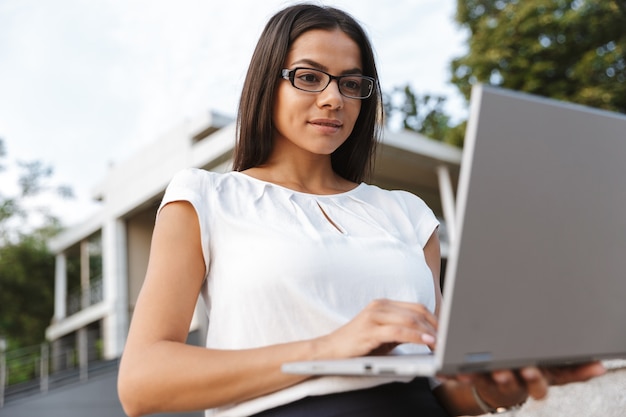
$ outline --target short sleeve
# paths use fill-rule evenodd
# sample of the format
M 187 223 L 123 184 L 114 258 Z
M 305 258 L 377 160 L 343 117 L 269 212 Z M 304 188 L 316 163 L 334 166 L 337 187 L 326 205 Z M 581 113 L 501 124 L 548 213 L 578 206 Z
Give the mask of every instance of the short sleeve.
M 172 178 L 166 189 L 165 193 L 157 212 L 157 217 L 163 207 L 169 203 L 177 201 L 186 201 L 190 203 L 196 212 L 200 226 L 202 250 L 205 266 L 205 271 L 208 271 L 210 258 L 209 253 L 209 243 L 210 233 L 209 229 L 210 215 L 210 200 L 208 197 L 210 190 L 212 190 L 210 173 L 199 169 L 189 168 L 178 172 Z
M 414 194 L 404 191 L 398 191 L 399 195 L 401 195 L 407 211 L 407 214 L 410 218 L 417 236 L 417 238 L 421 246 L 424 247 L 439 225 L 439 221 L 433 212 L 423 200 Z
M 416 226 L 416 229 L 418 234 L 418 238 L 422 247 L 424 247 L 428 241 L 439 225 L 439 221 L 434 214 L 430 208 L 420 199 L 420 202 L 423 209 L 422 213 Z

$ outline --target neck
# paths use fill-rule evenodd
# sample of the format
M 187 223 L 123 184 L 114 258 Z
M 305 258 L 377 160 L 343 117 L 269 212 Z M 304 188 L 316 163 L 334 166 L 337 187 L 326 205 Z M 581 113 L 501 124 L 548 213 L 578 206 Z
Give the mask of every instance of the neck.
M 280 157 L 274 153 L 265 164 L 246 170 L 245 173 L 259 179 L 277 184 L 296 191 L 320 195 L 341 193 L 352 189 L 357 185 L 336 174 L 332 168 L 330 155 L 316 155 L 308 154 L 297 157 L 291 152 L 288 157 Z

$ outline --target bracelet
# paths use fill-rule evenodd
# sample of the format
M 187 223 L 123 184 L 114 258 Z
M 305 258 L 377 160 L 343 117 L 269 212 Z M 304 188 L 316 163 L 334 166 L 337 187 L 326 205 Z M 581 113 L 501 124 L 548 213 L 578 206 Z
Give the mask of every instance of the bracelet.
M 507 407 L 502 406 L 494 408 L 492 407 L 483 400 L 478 393 L 475 386 L 472 384 L 472 393 L 475 400 L 478 405 L 484 413 L 495 414 L 500 414 L 520 409 L 525 402 L 511 406 Z

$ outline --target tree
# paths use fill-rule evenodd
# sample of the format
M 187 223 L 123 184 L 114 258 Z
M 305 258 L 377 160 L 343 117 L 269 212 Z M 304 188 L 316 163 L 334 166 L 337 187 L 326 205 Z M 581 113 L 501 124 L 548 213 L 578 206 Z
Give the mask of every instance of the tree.
M 403 129 L 414 131 L 432 139 L 452 144 L 456 146 L 462 146 L 462 136 L 456 134 L 457 127 L 451 126 L 451 119 L 446 113 L 443 107 L 446 101 L 446 97 L 427 94 L 421 95 L 416 94 L 408 84 L 403 87 L 395 87 L 391 93 L 384 94 L 384 102 L 386 119 L 384 120 L 388 126 L 392 119 L 399 119 Z
M 44 241 L 40 235 L 26 236 L 18 242 L 7 244 L 0 249 L 0 333 L 4 334 L 9 340 L 11 347 L 23 347 L 41 343 L 45 338 L 45 329 L 49 324 L 53 314 L 54 302 L 54 257 L 47 249 Z
M 54 292 L 54 256 L 47 250 L 46 241 L 61 229 L 60 222 L 46 205 L 32 204 L 32 200 L 49 194 L 53 198 L 67 198 L 72 196 L 71 188 L 64 186 L 54 186 L 50 180 L 53 173 L 53 169 L 38 161 L 17 163 L 16 194 L 7 195 L 4 187 L 0 195 L 0 334 L 7 337 L 10 348 L 21 347 L 39 343 L 44 340 L 44 332 L 53 314 Z M 8 168 L 5 163 L 6 151 L 4 142 L 0 137 L 0 173 L 7 174 Z M 37 224 L 33 225 L 34 217 L 38 218 Z
M 471 85 L 480 82 L 605 109 L 626 113 L 626 14 L 626 2 L 619 0 L 458 0 L 456 18 L 460 25 L 468 29 L 470 33 L 468 54 L 452 61 L 452 80 L 460 89 L 465 96 L 469 97 Z

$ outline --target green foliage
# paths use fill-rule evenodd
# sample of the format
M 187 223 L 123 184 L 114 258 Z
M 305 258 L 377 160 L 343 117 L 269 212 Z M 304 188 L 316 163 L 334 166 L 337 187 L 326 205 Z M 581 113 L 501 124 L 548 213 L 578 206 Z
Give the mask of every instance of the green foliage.
M 426 94 L 420 96 L 414 92 L 408 84 L 403 87 L 397 87 L 390 93 L 385 94 L 384 99 L 386 122 L 388 125 L 390 118 L 396 117 L 400 119 L 402 124 L 402 128 L 420 133 L 425 136 L 435 140 L 452 144 L 456 146 L 462 146 L 462 141 L 463 135 L 459 136 L 454 134 L 456 129 L 450 126 L 451 122 L 450 118 L 446 113 L 443 107 L 446 101 L 445 97 Z
M 33 204 L 40 197 L 58 198 L 73 198 L 72 189 L 65 185 L 55 185 L 50 182 L 53 174 L 53 168 L 40 161 L 16 161 L 15 168 L 17 175 L 17 191 L 13 195 L 5 194 L 4 190 L 0 190 L 0 246 L 10 243 L 19 242 L 22 237 L 31 233 L 43 233 L 49 236 L 57 232 L 60 228 L 59 219 L 50 211 L 49 204 Z M 0 174 L 6 173 L 8 167 L 4 160 L 6 156 L 6 147 L 4 141 L 0 137 Z M 35 218 L 40 219 L 34 230 L 32 226 Z
M 468 43 L 470 53 L 452 61 L 452 81 L 458 86 L 465 96 L 469 97 L 472 83 L 482 82 L 517 90 L 605 109 L 626 113 L 626 1 L 616 0 L 458 0 L 457 21 L 471 32 Z
M 35 345 L 24 348 L 18 348 L 9 344 L 6 359 L 7 372 L 8 376 L 7 381 L 8 386 L 28 381 L 34 379 L 39 372 L 41 364 L 40 365 L 41 351 L 41 345 Z
M 53 314 L 54 290 L 54 257 L 47 249 L 41 234 L 27 237 L 23 237 L 20 242 L 7 244 L 0 249 L 0 334 L 4 334 L 8 339 L 18 342 L 18 346 L 28 346 L 40 343 L 44 340 L 44 332 Z
M 10 349 L 38 344 L 45 339 L 44 331 L 53 316 L 54 290 L 54 256 L 48 251 L 46 241 L 60 230 L 60 222 L 46 206 L 28 204 L 34 199 L 46 196 L 54 198 L 71 196 L 71 190 L 67 187 L 58 187 L 51 184 L 52 169 L 39 162 L 17 163 L 18 176 L 15 195 L 5 194 L 6 187 L 0 194 L 0 334 L 8 339 Z M 6 152 L 4 141 L 0 137 L 0 174 L 5 174 L 8 166 L 5 162 Z M 36 216 L 40 220 L 36 226 L 32 226 L 31 219 Z

